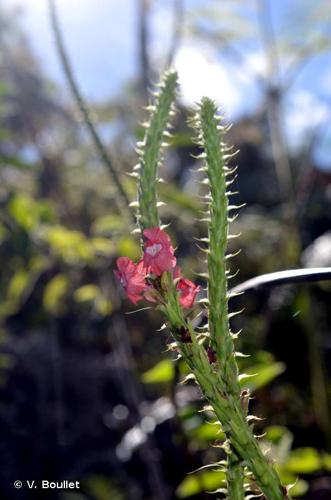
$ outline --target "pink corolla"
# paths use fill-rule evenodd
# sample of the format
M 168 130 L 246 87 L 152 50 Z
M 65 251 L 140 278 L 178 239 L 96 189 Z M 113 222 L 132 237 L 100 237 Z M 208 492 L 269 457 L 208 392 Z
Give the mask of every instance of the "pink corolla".
M 179 292 L 179 302 L 183 308 L 191 308 L 195 302 L 196 296 L 200 290 L 200 286 L 195 285 L 193 282 L 185 278 L 180 278 L 178 282 L 176 287 Z
M 142 232 L 145 238 L 143 262 L 146 268 L 149 272 L 157 276 L 161 276 L 163 272 L 169 271 L 175 267 L 176 263 L 176 259 L 174 255 L 174 249 L 172 246 L 171 241 L 167 233 L 158 227 L 146 229 Z
M 167 287 L 162 284 L 162 280 L 157 279 L 164 273 L 173 270 L 173 277 L 176 289 L 179 293 L 179 301 L 181 306 L 188 309 L 192 307 L 200 290 L 200 286 L 195 285 L 193 282 L 183 277 L 179 267 L 175 268 L 176 264 L 176 259 L 171 241 L 167 233 L 158 227 L 143 230 L 144 240 L 144 250 L 143 257 L 136 265 L 132 260 L 127 257 L 121 257 L 117 259 L 117 269 L 113 272 L 123 287 L 129 300 L 135 304 L 140 300 L 144 298 L 150 302 L 159 303 L 166 301 L 165 293 L 167 293 Z
M 184 308 L 191 308 L 195 302 L 196 296 L 200 292 L 201 287 L 196 285 L 191 281 L 187 279 L 182 276 L 181 270 L 178 266 L 174 271 L 174 278 L 177 279 L 177 283 L 176 288 L 179 292 L 179 299 L 180 305 Z
M 132 260 L 127 257 L 119 257 L 117 260 L 117 266 L 118 270 L 114 270 L 115 277 L 116 277 L 123 287 L 129 300 L 135 304 L 144 297 L 142 295 L 147 288 L 147 285 L 145 280 L 146 276 L 146 270 L 143 261 L 138 262 L 136 265 Z

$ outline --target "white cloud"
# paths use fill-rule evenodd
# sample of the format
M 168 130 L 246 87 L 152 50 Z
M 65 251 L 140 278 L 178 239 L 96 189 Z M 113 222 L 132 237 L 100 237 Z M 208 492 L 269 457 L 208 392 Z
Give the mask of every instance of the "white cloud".
M 200 100 L 202 96 L 207 96 L 215 100 L 225 111 L 227 115 L 232 116 L 236 114 L 241 108 L 241 102 L 242 98 L 241 87 L 226 68 L 220 64 L 212 50 L 207 47 L 197 47 L 193 45 L 182 46 L 178 53 L 175 60 L 175 66 L 179 75 L 179 81 L 181 85 L 181 94 L 183 102 L 189 106 Z
M 245 56 L 245 65 L 244 72 L 245 68 L 250 76 L 252 72 L 261 77 L 266 77 L 268 72 L 267 61 L 264 53 L 260 51 L 253 52 L 248 52 Z
M 295 93 L 288 98 L 284 105 L 285 124 L 290 147 L 294 150 L 302 146 L 308 132 L 328 118 L 330 115 L 329 107 L 325 104 L 315 95 L 307 91 L 303 90 Z

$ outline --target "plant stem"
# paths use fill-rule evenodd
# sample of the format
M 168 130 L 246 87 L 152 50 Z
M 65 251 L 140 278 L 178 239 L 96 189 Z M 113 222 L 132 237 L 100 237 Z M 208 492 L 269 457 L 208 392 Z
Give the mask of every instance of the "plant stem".
M 214 409 L 217 416 L 222 424 L 223 429 L 229 437 L 230 440 L 237 453 L 244 459 L 249 469 L 253 472 L 256 482 L 268 500 L 282 500 L 287 497 L 281 484 L 278 475 L 263 454 L 255 438 L 247 424 L 246 419 L 242 411 L 238 406 L 235 400 L 229 396 L 228 404 L 224 406 L 224 402 L 219 396 L 216 390 L 210 402 Z
M 192 371 L 201 388 L 203 394 L 213 408 L 222 426 L 236 452 L 245 462 L 254 475 L 256 482 L 268 500 L 282 500 L 287 497 L 280 482 L 279 477 L 262 452 L 246 420 L 243 410 L 234 396 L 225 392 L 224 383 L 219 373 L 219 369 L 215 370 L 210 364 L 204 348 L 197 340 L 197 335 L 193 332 L 192 325 L 184 317 L 176 294 L 168 293 L 168 304 L 162 308 L 168 320 L 171 332 L 177 343 L 180 353 Z M 177 333 L 181 327 L 187 329 L 191 335 L 192 343 L 182 343 Z M 237 490 L 240 483 L 236 481 L 230 487 Z M 238 470 L 236 466 L 232 474 L 237 474 Z
M 134 215 L 130 208 L 130 203 L 126 192 L 110 157 L 101 139 L 91 118 L 87 104 L 84 100 L 74 76 L 64 44 L 60 28 L 55 5 L 55 0 L 48 0 L 49 11 L 50 15 L 50 21 L 54 36 L 56 46 L 62 66 L 64 74 L 67 80 L 70 89 L 78 107 L 96 150 L 102 162 L 106 168 L 117 190 L 121 203 L 118 209 L 124 209 L 134 222 Z
M 245 498 L 244 480 L 243 469 L 241 460 L 232 448 L 231 449 L 227 461 L 227 495 L 229 500 L 244 500 Z
M 244 460 L 249 469 L 253 472 L 256 482 L 268 500 L 282 500 L 287 497 L 276 472 L 263 454 L 248 424 L 240 403 L 234 395 L 227 394 L 224 382 L 219 367 L 213 367 L 209 362 L 204 346 L 199 342 L 190 322 L 185 318 L 174 289 L 169 288 L 166 305 L 159 307 L 167 317 L 170 330 L 177 343 L 180 354 L 187 363 L 199 384 L 203 394 L 212 407 L 233 447 L 238 455 Z M 178 333 L 182 327 L 189 331 L 192 343 L 182 343 Z M 236 463 L 236 468 L 231 473 L 236 481 L 229 488 L 237 490 L 241 487 L 238 478 L 238 468 Z
M 228 235 L 228 206 L 226 189 L 229 183 L 226 178 L 233 173 L 224 163 L 229 156 L 228 149 L 224 146 L 222 134 L 224 129 L 219 124 L 214 103 L 205 97 L 200 106 L 195 125 L 197 129 L 199 142 L 205 150 L 206 164 L 204 168 L 207 172 L 210 189 L 207 217 L 208 225 L 208 287 L 209 322 L 208 329 L 204 334 L 197 334 L 181 307 L 172 272 L 162 274 L 162 305 L 157 306 L 167 318 L 168 326 L 175 341 L 180 354 L 186 362 L 200 387 L 205 398 L 211 405 L 229 441 L 232 449 L 228 461 L 228 500 L 243 500 L 245 492 L 243 467 L 240 460 L 250 469 L 258 486 L 268 500 L 281 500 L 288 498 L 276 472 L 263 454 L 247 421 L 247 416 L 242 404 L 232 335 L 229 326 L 228 303 L 225 257 Z M 145 137 L 139 152 L 140 162 L 135 172 L 138 179 L 138 217 L 141 230 L 158 224 L 156 184 L 157 180 L 157 169 L 160 159 L 161 142 L 174 99 L 176 87 L 176 75 L 168 72 L 163 81 L 151 119 L 147 125 Z M 209 343 L 207 349 L 215 349 L 216 361 L 210 359 L 205 343 L 207 339 Z
M 235 357 L 233 338 L 230 331 L 228 315 L 228 301 L 227 280 L 225 264 L 225 257 L 227 246 L 229 225 L 228 216 L 228 200 L 226 178 L 226 160 L 228 156 L 228 151 L 222 140 L 222 130 L 219 125 L 219 120 L 216 116 L 217 108 L 213 102 L 204 98 L 202 101 L 195 119 L 194 125 L 198 133 L 198 143 L 204 150 L 205 167 L 209 188 L 207 199 L 208 249 L 207 253 L 208 275 L 208 323 L 212 347 L 216 351 L 227 393 L 231 394 L 240 402 L 240 388 L 238 380 L 238 369 Z M 227 485 L 229 499 L 244 498 L 244 470 L 235 452 L 230 445 L 230 452 L 228 456 L 227 471 Z

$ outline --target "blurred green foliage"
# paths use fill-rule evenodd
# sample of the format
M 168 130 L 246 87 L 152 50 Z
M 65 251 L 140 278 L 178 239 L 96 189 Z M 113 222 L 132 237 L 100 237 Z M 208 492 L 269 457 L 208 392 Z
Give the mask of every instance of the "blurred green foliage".
M 128 307 L 113 280 L 112 273 L 117 256 L 125 255 L 136 261 L 140 256 L 139 237 L 129 233 L 134 227 L 115 202 L 117 194 L 102 163 L 88 141 L 72 111 L 72 102 L 67 101 L 43 73 L 27 43 L 22 43 L 20 30 L 8 21 L 3 28 L 10 41 L 11 51 L 0 41 L 0 85 L 0 282 L 0 381 L 6 397 L 0 404 L 0 417 L 7 423 L 24 391 L 15 393 L 9 379 L 24 352 L 29 357 L 29 338 L 32 345 L 39 333 L 49 339 L 54 326 L 64 344 L 72 344 L 78 353 L 87 345 L 92 359 L 97 353 L 95 383 L 103 362 L 107 359 L 107 370 L 118 369 L 116 387 L 121 392 L 118 381 L 124 380 L 126 392 L 132 396 L 132 387 L 127 382 L 127 367 L 134 366 L 133 375 L 144 383 L 143 398 L 154 401 L 165 398 L 178 409 L 172 430 L 166 429 L 166 439 L 175 455 L 183 448 L 183 475 L 173 487 L 180 499 L 223 488 L 224 474 L 208 469 L 185 475 L 193 470 L 224 457 L 221 448 L 211 448 L 215 442 L 222 443 L 224 436 L 208 412 L 201 412 L 201 398 L 190 383 L 175 385 L 188 374 L 181 361 L 177 365 L 164 354 L 161 362 L 159 354 L 165 347 L 166 337 L 156 331 L 160 320 L 148 310 L 124 317 Z M 295 483 L 292 496 L 303 496 L 315 478 L 330 476 L 331 466 L 330 446 L 313 410 L 309 358 L 306 327 L 310 304 L 306 296 L 291 287 L 244 296 L 245 311 L 233 323 L 233 331 L 245 327 L 237 348 L 252 357 L 239 359 L 241 371 L 247 375 L 240 383 L 254 394 L 253 413 L 267 416 L 267 422 L 256 423 L 257 432 L 267 432 L 261 443 L 277 461 L 279 473 L 287 484 Z M 242 252 L 233 261 L 233 271 L 240 267 L 240 274 L 231 281 L 232 285 L 257 275 L 300 265 L 301 249 L 296 235 L 282 214 L 283 208 L 274 192 L 273 166 L 264 113 L 259 111 L 244 122 L 235 124 L 231 135 L 245 153 L 240 159 L 239 186 L 249 204 L 232 226 L 232 233 L 241 233 L 240 240 L 232 240 L 229 251 L 237 251 L 239 241 Z M 178 261 L 187 276 L 204 283 L 196 274 L 206 270 L 194 238 L 205 237 L 203 228 L 197 221 L 202 207 L 199 196 L 204 193 L 197 174 L 191 171 L 197 151 L 186 132 L 187 110 L 183 108 L 178 115 L 170 148 L 161 174 L 167 182 L 160 184 L 160 199 L 167 204 L 160 210 L 178 247 Z M 141 132 L 135 124 L 144 119 L 140 95 L 133 86 L 123 89 L 123 94 L 107 102 L 91 103 L 97 127 L 110 126 L 112 133 L 109 145 L 126 192 L 132 201 L 136 197 L 135 184 L 124 175 L 137 161 L 132 145 Z M 314 169 L 306 149 L 290 159 L 297 179 L 307 182 L 296 195 L 307 196 L 300 202 L 299 225 L 306 246 L 329 227 L 328 178 Z M 234 42 L 252 37 L 252 26 L 237 17 L 243 2 L 207 5 L 189 18 L 188 27 L 195 36 L 210 41 L 223 52 Z M 90 497 L 100 500 L 125 498 L 125 487 L 114 473 L 110 479 L 104 474 L 103 465 L 95 476 L 86 471 L 86 493 L 61 493 L 62 500 L 79 500 Z M 313 290 L 314 326 L 322 335 L 322 346 L 327 345 L 329 289 L 316 285 Z M 293 45 L 287 35 L 280 46 L 282 54 L 288 55 L 289 48 L 298 63 L 306 61 L 305 56 L 329 49 L 324 31 L 315 30 L 315 42 L 304 47 Z M 75 459 L 85 453 L 91 463 L 104 452 L 102 437 L 95 431 L 93 441 L 75 450 Z M 97 416 L 110 433 L 114 432 L 112 410 L 102 401 L 102 414 Z M 313 13 L 318 23 L 327 22 L 324 8 L 313 5 Z M 121 366 L 123 353 L 118 354 L 116 341 L 135 357 L 125 361 L 125 369 Z M 114 449 L 127 429 L 123 420 L 114 440 Z M 43 385 L 38 386 L 43 394 L 54 387 L 46 376 Z M 138 413 L 131 400 L 129 427 L 137 424 L 132 415 Z M 119 316 L 126 318 L 120 326 L 117 341 L 114 326 Z M 95 391 L 82 383 L 82 392 L 92 398 Z M 77 418 L 84 421 L 87 402 Z M 26 430 L 18 428 L 18 442 Z M 312 183 L 305 170 L 311 169 Z M 70 393 L 70 379 L 64 389 Z M 54 413 L 51 405 L 44 414 Z M 331 381 L 326 377 L 329 394 Z M 74 434 L 66 428 L 70 440 Z M 13 345 L 16 353 L 7 352 Z M 94 429 L 93 419 L 87 426 Z

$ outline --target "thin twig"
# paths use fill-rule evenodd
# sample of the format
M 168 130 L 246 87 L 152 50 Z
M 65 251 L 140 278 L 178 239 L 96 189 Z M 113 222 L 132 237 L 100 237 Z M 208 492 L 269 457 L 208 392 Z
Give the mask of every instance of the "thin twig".
M 150 73 L 150 63 L 148 49 L 149 36 L 148 29 L 148 17 L 150 6 L 148 0 L 138 0 L 138 37 L 139 55 L 140 77 L 140 88 L 143 98 L 147 101 L 151 74 Z
M 330 266 L 325 268 L 316 268 L 302 269 L 288 270 L 265 274 L 255 277 L 237 285 L 229 290 L 229 295 L 234 294 L 240 294 L 244 292 L 251 291 L 261 288 L 261 289 L 266 288 L 272 289 L 274 287 L 288 284 L 301 283 L 308 283 L 324 281 L 331 281 L 331 270 Z M 193 324 L 195 328 L 201 324 L 207 315 L 207 311 L 205 309 L 194 322 Z
M 292 175 L 287 146 L 283 132 L 281 111 L 281 102 L 283 90 L 280 79 L 280 65 L 278 48 L 271 18 L 269 0 L 257 0 L 261 38 L 266 55 L 268 65 L 267 90 L 267 115 L 270 132 L 271 147 L 274 160 L 280 195 L 283 202 L 286 201 L 292 205 L 292 217 L 295 217 L 295 206 L 293 206 L 294 190 Z
M 135 220 L 133 212 L 129 206 L 130 202 L 119 178 L 118 174 L 108 153 L 92 121 L 88 107 L 84 99 L 83 98 L 74 76 L 64 44 L 60 28 L 55 4 L 55 0 L 48 0 L 51 27 L 54 35 L 56 46 L 65 77 L 73 96 L 80 111 L 95 147 L 112 180 L 116 187 L 124 209 L 129 213 L 133 222 Z
M 184 23 L 184 15 L 185 11 L 184 6 L 184 0 L 173 0 L 173 14 L 172 12 L 173 20 L 172 37 L 169 52 L 167 58 L 167 69 L 172 66 L 182 38 Z
M 308 282 L 331 281 L 331 267 L 324 268 L 317 268 L 301 269 L 281 271 L 262 275 L 246 281 L 236 286 L 230 290 L 230 293 L 235 292 L 242 292 L 256 289 L 262 287 L 267 287 L 271 288 L 275 286 L 287 284 Z

